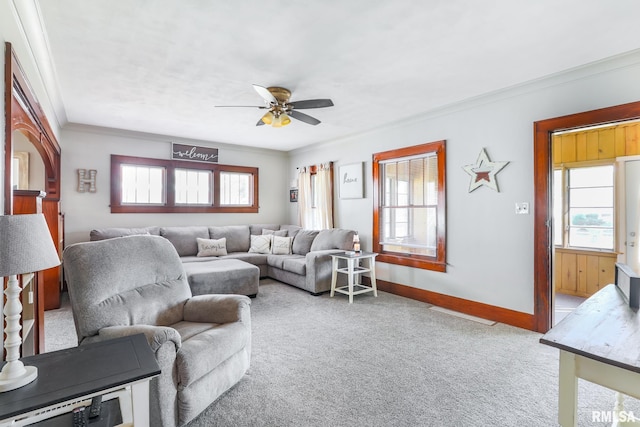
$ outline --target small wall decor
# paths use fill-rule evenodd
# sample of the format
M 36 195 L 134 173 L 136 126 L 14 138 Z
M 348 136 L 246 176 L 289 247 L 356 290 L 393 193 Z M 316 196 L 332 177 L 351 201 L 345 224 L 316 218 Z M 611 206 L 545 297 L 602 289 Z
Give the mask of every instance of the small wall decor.
M 339 171 L 339 193 L 341 199 L 355 199 L 364 197 L 363 163 L 362 161 L 357 163 L 349 164 L 340 166 Z
M 297 202 L 298 200 L 298 189 L 290 189 L 290 202 Z
M 487 155 L 485 148 L 484 147 L 481 151 L 475 164 L 463 166 L 463 170 L 471 176 L 468 193 L 471 192 L 482 186 L 486 186 L 498 192 L 499 192 L 496 175 L 510 162 L 506 161 L 498 161 L 492 162 Z
M 190 145 L 174 143 L 172 143 L 172 159 L 194 161 L 212 163 L 218 163 L 218 149 L 214 148 Z
M 84 169 L 78 169 L 78 186 L 77 191 L 82 193 L 86 191 L 88 185 L 88 192 L 94 193 L 97 191 L 96 186 L 96 179 L 97 171 L 93 169 L 88 170 Z

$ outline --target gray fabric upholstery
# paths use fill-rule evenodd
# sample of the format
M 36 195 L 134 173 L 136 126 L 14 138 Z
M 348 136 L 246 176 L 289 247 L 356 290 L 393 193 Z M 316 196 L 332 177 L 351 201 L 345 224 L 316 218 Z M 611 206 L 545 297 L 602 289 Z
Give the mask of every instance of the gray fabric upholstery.
M 227 256 L 197 257 L 197 237 L 204 232 L 204 227 L 147 227 L 154 228 L 173 243 L 180 254 L 188 276 L 195 270 L 202 276 L 189 282 L 193 285 L 197 282 L 201 282 L 201 288 L 195 292 L 200 294 L 208 286 L 222 293 L 229 292 L 251 295 L 253 285 L 248 282 L 242 284 L 234 275 L 220 275 L 211 270 L 216 277 L 222 277 L 222 281 L 206 279 L 205 267 L 213 266 L 212 261 L 234 259 L 243 261 L 259 268 L 259 277 L 271 277 L 314 293 L 321 293 L 330 290 L 331 270 L 331 258 L 325 251 L 336 252 L 352 249 L 354 231 L 341 229 L 317 230 L 307 230 L 295 225 L 261 224 L 218 226 L 206 227 L 208 231 L 208 238 L 217 239 L 226 238 Z M 282 254 L 265 254 L 248 252 L 250 248 L 251 236 L 272 232 L 277 235 L 286 233 L 292 240 L 292 252 L 294 256 Z M 93 230 L 92 234 L 108 236 L 111 229 Z M 113 235 L 118 236 L 122 235 L 124 230 L 145 230 L 143 229 L 114 229 Z M 204 264 L 199 268 L 186 266 L 195 262 Z M 342 281 L 345 275 L 338 275 L 338 280 Z
M 148 234 L 155 235 L 160 235 L 160 227 L 151 226 L 150 227 L 132 228 L 113 228 L 95 229 L 90 232 L 90 241 L 95 241 L 109 239 L 118 237 L 122 237 L 134 235 L 144 235 Z
M 321 230 L 313 241 L 310 251 L 315 251 L 333 249 L 350 250 L 353 246 L 353 238 L 355 234 L 354 230 L 336 229 L 328 229 L 324 230 Z
M 287 236 L 294 238 L 298 232 L 298 231 L 302 229 L 302 227 L 295 225 L 281 225 L 279 230 L 287 230 Z
M 208 239 L 210 238 L 208 227 L 202 226 L 192 226 L 182 227 L 178 226 L 176 227 L 162 227 L 160 230 L 160 235 L 171 242 L 180 256 L 194 256 L 198 254 L 197 238 Z
M 214 294 L 230 294 L 253 295 L 258 294 L 260 269 L 256 266 L 240 260 L 234 259 L 218 259 L 207 262 L 199 262 L 185 263 L 184 266 L 193 295 Z
M 281 225 L 277 224 L 251 224 L 250 227 L 250 234 L 253 235 L 263 235 L 262 230 L 264 229 L 275 230 L 279 230 Z
M 272 235 L 277 236 L 284 237 L 288 236 L 288 230 L 273 230 L 264 228 L 262 231 L 262 235 Z
M 80 345 L 120 336 L 144 333 L 163 373 L 150 383 L 150 413 L 152 426 L 181 426 L 190 421 L 243 376 L 249 367 L 251 346 L 250 298 L 239 295 L 207 295 L 192 297 L 183 266 L 174 246 L 166 238 L 146 235 L 82 243 L 68 246 L 63 253 L 64 270 Z
M 293 254 L 306 255 L 310 251 L 314 240 L 320 231 L 314 230 L 309 230 L 303 229 L 298 231 L 293 241 L 292 250 Z
M 209 232 L 210 238 L 215 239 L 226 238 L 226 247 L 228 253 L 239 252 L 248 252 L 250 245 L 250 230 L 248 225 L 238 225 L 236 226 L 221 226 L 209 227 Z

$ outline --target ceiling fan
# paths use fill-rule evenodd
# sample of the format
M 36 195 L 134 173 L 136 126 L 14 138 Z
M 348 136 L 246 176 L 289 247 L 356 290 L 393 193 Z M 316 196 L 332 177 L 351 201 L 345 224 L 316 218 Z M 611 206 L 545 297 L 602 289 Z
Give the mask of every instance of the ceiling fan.
M 334 105 L 331 99 L 315 99 L 289 102 L 291 91 L 285 88 L 279 87 L 264 87 L 253 83 L 253 87 L 265 102 L 266 106 L 215 106 L 218 107 L 246 107 L 264 109 L 268 110 L 256 124 L 256 126 L 269 125 L 273 127 L 282 127 L 291 123 L 291 117 L 311 125 L 318 125 L 321 121 L 297 110 L 302 109 L 306 109 L 330 107 Z

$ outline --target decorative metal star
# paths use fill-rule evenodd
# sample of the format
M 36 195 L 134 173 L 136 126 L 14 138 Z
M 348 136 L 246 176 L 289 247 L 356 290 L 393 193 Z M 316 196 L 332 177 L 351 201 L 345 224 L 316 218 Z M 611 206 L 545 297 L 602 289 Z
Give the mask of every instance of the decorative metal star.
M 475 164 L 463 166 L 463 168 L 471 177 L 469 188 L 469 193 L 482 186 L 486 186 L 498 192 L 499 192 L 496 174 L 502 170 L 509 162 L 508 161 L 492 162 L 489 158 L 484 148 L 481 151 Z

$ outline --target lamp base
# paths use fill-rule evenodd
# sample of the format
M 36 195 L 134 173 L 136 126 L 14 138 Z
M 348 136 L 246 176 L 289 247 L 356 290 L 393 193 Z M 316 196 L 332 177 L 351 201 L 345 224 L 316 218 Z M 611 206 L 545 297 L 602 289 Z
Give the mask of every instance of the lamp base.
M 37 368 L 33 366 L 23 366 L 23 372 L 17 376 L 9 374 L 8 370 L 3 369 L 3 370 L 0 374 L 0 392 L 4 392 L 16 389 L 26 385 L 30 383 L 37 378 Z M 7 367 L 5 364 L 5 368 Z

